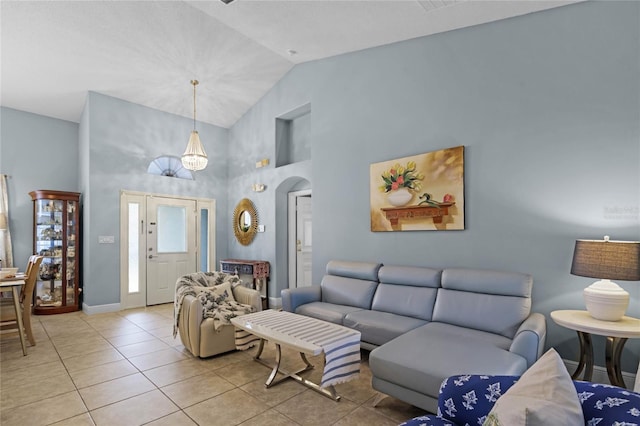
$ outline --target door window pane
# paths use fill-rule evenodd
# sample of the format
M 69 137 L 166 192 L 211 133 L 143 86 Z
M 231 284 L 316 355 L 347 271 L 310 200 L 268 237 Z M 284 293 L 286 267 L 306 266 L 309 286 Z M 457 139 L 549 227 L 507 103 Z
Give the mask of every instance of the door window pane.
M 129 293 L 135 293 L 139 291 L 139 239 L 140 234 L 138 224 L 140 223 L 139 212 L 139 205 L 136 203 L 128 203 L 128 260 L 128 289 Z
M 186 207 L 159 205 L 157 211 L 157 253 L 183 253 L 187 252 L 186 231 Z

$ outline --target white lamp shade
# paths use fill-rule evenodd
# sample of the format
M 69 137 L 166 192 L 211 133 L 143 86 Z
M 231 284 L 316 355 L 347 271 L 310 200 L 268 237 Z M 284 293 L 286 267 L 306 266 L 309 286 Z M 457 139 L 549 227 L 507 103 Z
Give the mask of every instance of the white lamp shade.
M 192 130 L 187 147 L 181 158 L 181 162 L 186 169 L 197 171 L 202 170 L 207 166 L 208 159 L 201 142 L 197 130 Z

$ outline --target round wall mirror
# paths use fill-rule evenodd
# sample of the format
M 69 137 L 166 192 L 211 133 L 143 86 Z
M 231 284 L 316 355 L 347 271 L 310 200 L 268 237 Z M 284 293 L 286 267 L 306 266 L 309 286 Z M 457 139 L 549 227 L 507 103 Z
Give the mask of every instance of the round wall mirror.
M 238 204 L 235 209 L 233 219 L 233 229 L 237 240 L 243 245 L 248 245 L 251 243 L 257 232 L 258 224 L 258 217 L 257 212 L 252 202 L 248 199 L 244 197 Z

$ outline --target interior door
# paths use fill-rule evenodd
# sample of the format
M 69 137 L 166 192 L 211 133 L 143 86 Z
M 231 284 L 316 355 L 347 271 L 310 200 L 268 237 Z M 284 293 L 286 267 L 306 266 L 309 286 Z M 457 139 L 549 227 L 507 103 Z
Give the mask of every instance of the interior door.
M 312 201 L 310 196 L 300 196 L 296 198 L 296 233 L 297 237 L 296 242 L 296 277 L 297 287 L 312 286 Z
M 195 225 L 197 212 L 195 200 L 188 200 L 148 196 L 147 204 L 147 305 L 151 305 L 174 302 L 175 284 L 180 276 L 196 271 L 197 254 Z

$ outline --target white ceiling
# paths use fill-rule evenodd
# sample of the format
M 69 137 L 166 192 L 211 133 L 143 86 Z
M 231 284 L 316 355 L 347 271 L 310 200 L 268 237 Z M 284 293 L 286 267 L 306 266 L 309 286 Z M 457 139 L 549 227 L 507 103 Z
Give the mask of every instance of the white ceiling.
M 288 71 L 296 64 L 362 49 L 520 15 L 572 3 L 576 1 L 530 0 L 437 0 L 301 1 L 237 0 L 227 5 L 218 0 L 190 1 L 16 1 L 1 0 L 0 5 L 1 42 L 0 71 L 0 101 L 3 106 L 76 122 L 80 119 L 88 91 L 94 91 L 182 116 L 192 117 L 192 79 L 199 79 L 197 106 L 198 120 L 229 128 Z

